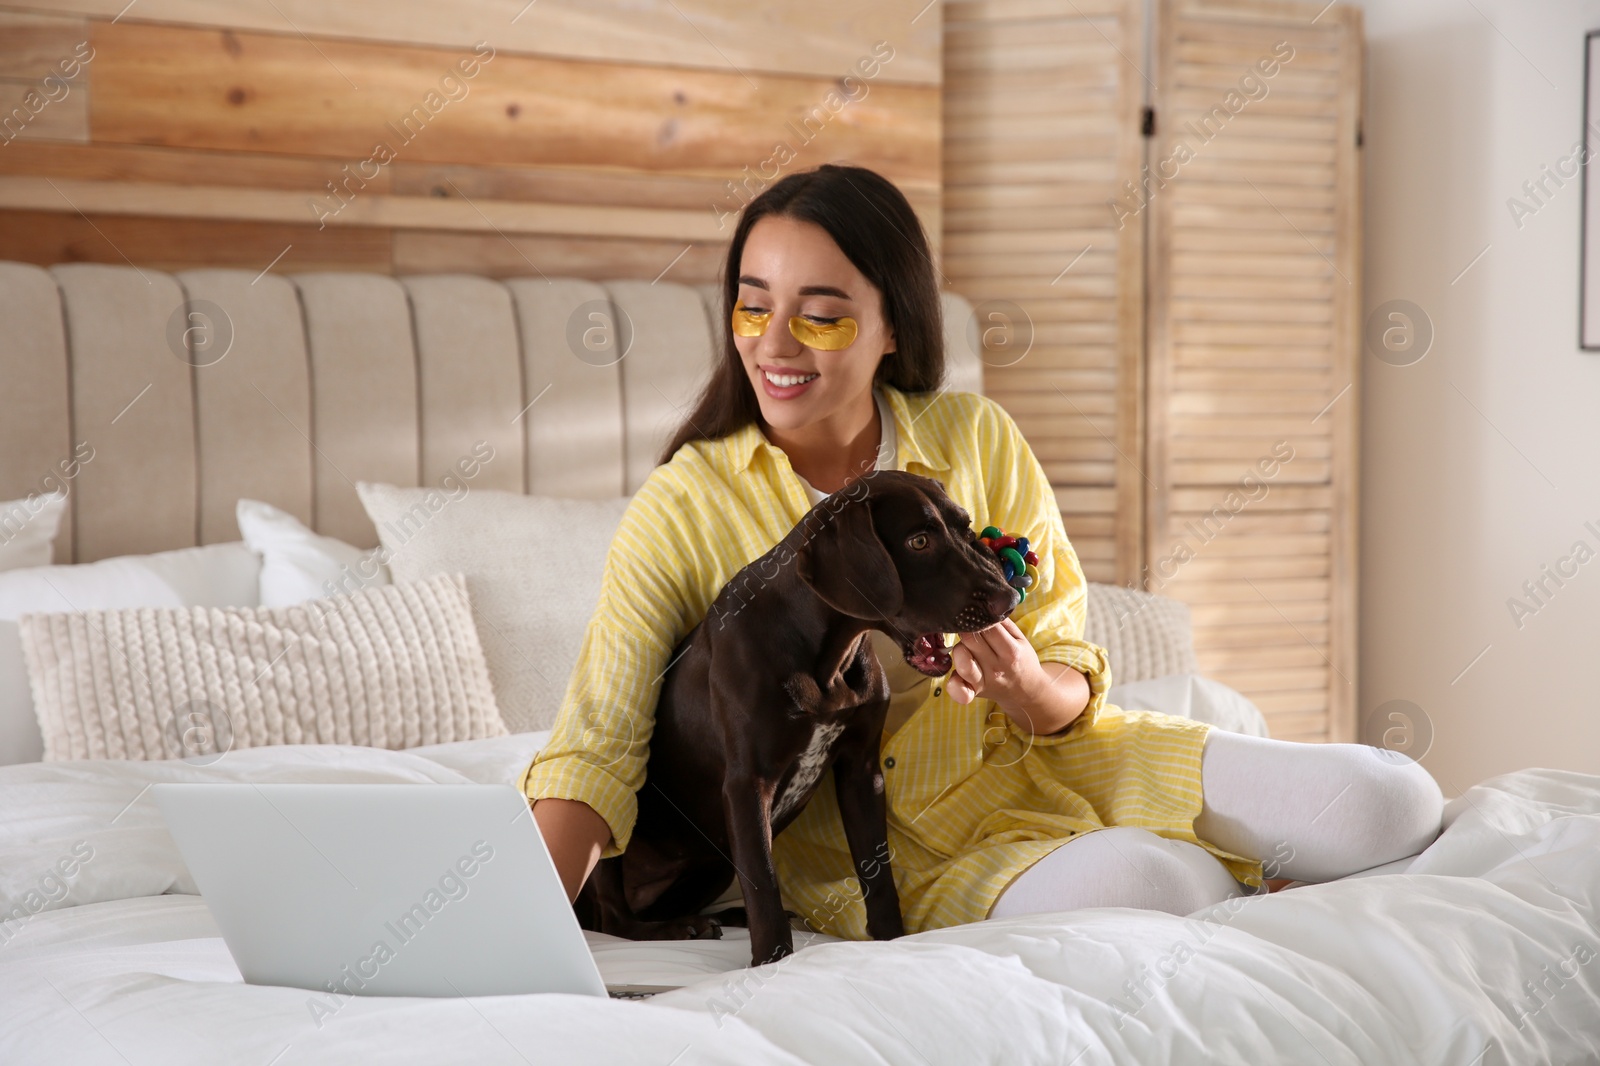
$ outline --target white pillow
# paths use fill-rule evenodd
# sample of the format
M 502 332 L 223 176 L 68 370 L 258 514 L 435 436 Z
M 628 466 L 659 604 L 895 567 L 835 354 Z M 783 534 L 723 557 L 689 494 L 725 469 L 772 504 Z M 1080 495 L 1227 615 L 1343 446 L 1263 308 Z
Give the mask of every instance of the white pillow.
M 0 765 L 41 760 L 43 741 L 31 696 L 17 622 L 23 614 L 151 606 L 253 606 L 257 605 L 260 560 L 240 541 L 138 556 L 122 556 L 87 564 L 48 566 L 0 572 Z
M 66 508 L 67 496 L 64 491 L 48 494 L 32 494 L 25 498 L 0 503 L 0 571 L 49 565 L 52 560 L 53 544 Z
M 586 625 L 598 605 L 606 553 L 631 496 L 594 500 L 529 496 L 500 490 L 474 489 L 456 495 L 432 488 L 399 488 L 391 485 L 357 482 L 358 494 L 381 539 L 394 581 L 415 581 L 439 573 L 465 573 L 474 615 L 501 714 L 512 733 L 552 727 L 581 647 Z
M 1208 723 L 1230 731 L 1262 737 L 1270 737 L 1264 715 L 1246 696 L 1218 681 L 1196 674 L 1181 674 L 1113 685 L 1107 693 L 1106 702 L 1127 710 L 1148 710 Z
M 240 499 L 236 506 L 236 518 L 244 541 L 261 559 L 259 605 L 265 607 L 287 606 L 389 584 L 391 578 L 381 559 L 381 549 L 362 550 L 340 540 L 313 532 L 294 516 L 270 504 L 252 499 Z

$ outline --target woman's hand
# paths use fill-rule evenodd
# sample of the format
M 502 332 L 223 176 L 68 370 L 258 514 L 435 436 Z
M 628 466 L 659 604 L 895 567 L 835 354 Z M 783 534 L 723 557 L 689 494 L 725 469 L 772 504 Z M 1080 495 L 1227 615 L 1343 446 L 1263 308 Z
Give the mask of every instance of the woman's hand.
M 953 669 L 947 683 L 952 698 L 964 706 L 980 696 L 991 699 L 1024 730 L 1038 734 L 1062 733 L 1086 708 L 1092 695 L 1086 676 L 1065 664 L 1051 663 L 1047 669 L 1017 624 L 1008 617 L 998 624 L 978 632 L 958 634 L 960 640 L 951 650 Z
M 1036 652 L 1014 621 L 1009 617 L 982 631 L 958 634 L 959 641 L 951 650 L 953 669 L 947 684 L 953 699 L 964 706 L 980 696 L 993 700 L 1008 710 L 1024 707 L 1045 678 Z

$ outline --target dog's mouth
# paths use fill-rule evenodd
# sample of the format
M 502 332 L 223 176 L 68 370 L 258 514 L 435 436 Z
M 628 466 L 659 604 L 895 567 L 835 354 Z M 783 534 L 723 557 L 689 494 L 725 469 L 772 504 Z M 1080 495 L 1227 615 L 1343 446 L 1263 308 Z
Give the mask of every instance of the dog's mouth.
M 912 640 L 905 650 L 905 661 L 919 672 L 931 677 L 940 677 L 949 672 L 952 667 L 952 659 L 949 649 L 945 646 L 942 632 L 920 634 Z

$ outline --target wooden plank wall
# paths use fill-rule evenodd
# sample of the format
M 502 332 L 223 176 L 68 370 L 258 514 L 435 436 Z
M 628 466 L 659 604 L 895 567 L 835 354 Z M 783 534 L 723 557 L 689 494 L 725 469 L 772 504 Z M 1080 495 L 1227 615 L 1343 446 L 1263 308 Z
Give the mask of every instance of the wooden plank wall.
M 1273 0 L 1161 0 L 1153 168 L 1163 167 L 1144 200 L 1152 228 L 1149 282 L 1149 526 L 1147 586 L 1190 603 L 1201 671 L 1244 692 L 1263 709 L 1275 738 L 1349 742 L 1357 740 L 1355 615 L 1359 404 L 1361 9 Z
M 1020 0 L 951 0 L 945 6 L 945 267 L 951 286 L 974 302 L 984 346 L 986 391 L 1011 412 L 1055 486 L 1065 527 L 1090 581 L 1124 584 L 1137 582 L 1142 554 L 1142 488 L 1143 230 L 1137 219 L 1127 225 L 1107 208 L 1128 181 L 1137 180 L 1144 150 L 1139 128 L 1143 83 L 1128 61 L 1142 52 L 1142 0 L 1080 0 L 1067 4 Z
M 171 270 L 213 265 L 295 272 L 314 269 L 671 279 L 690 283 L 715 279 L 739 207 L 780 175 L 828 161 L 849 161 L 884 173 L 906 192 L 936 245 L 940 235 L 940 7 L 916 0 L 738 6 L 721 0 L 456 0 L 447 6 L 420 0 L 223 0 L 202 6 L 180 0 L 27 0 L 0 4 L 0 257 L 46 265 L 64 262 L 133 263 Z

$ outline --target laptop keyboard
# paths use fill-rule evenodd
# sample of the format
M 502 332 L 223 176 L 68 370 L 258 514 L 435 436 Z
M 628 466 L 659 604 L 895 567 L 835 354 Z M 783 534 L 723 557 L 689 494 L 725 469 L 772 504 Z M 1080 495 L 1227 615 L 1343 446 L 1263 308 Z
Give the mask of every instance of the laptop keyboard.
M 679 985 L 663 985 L 644 983 L 620 983 L 607 986 L 608 995 L 612 998 L 623 999 L 639 999 L 648 998 L 663 992 L 672 991 L 683 986 Z

